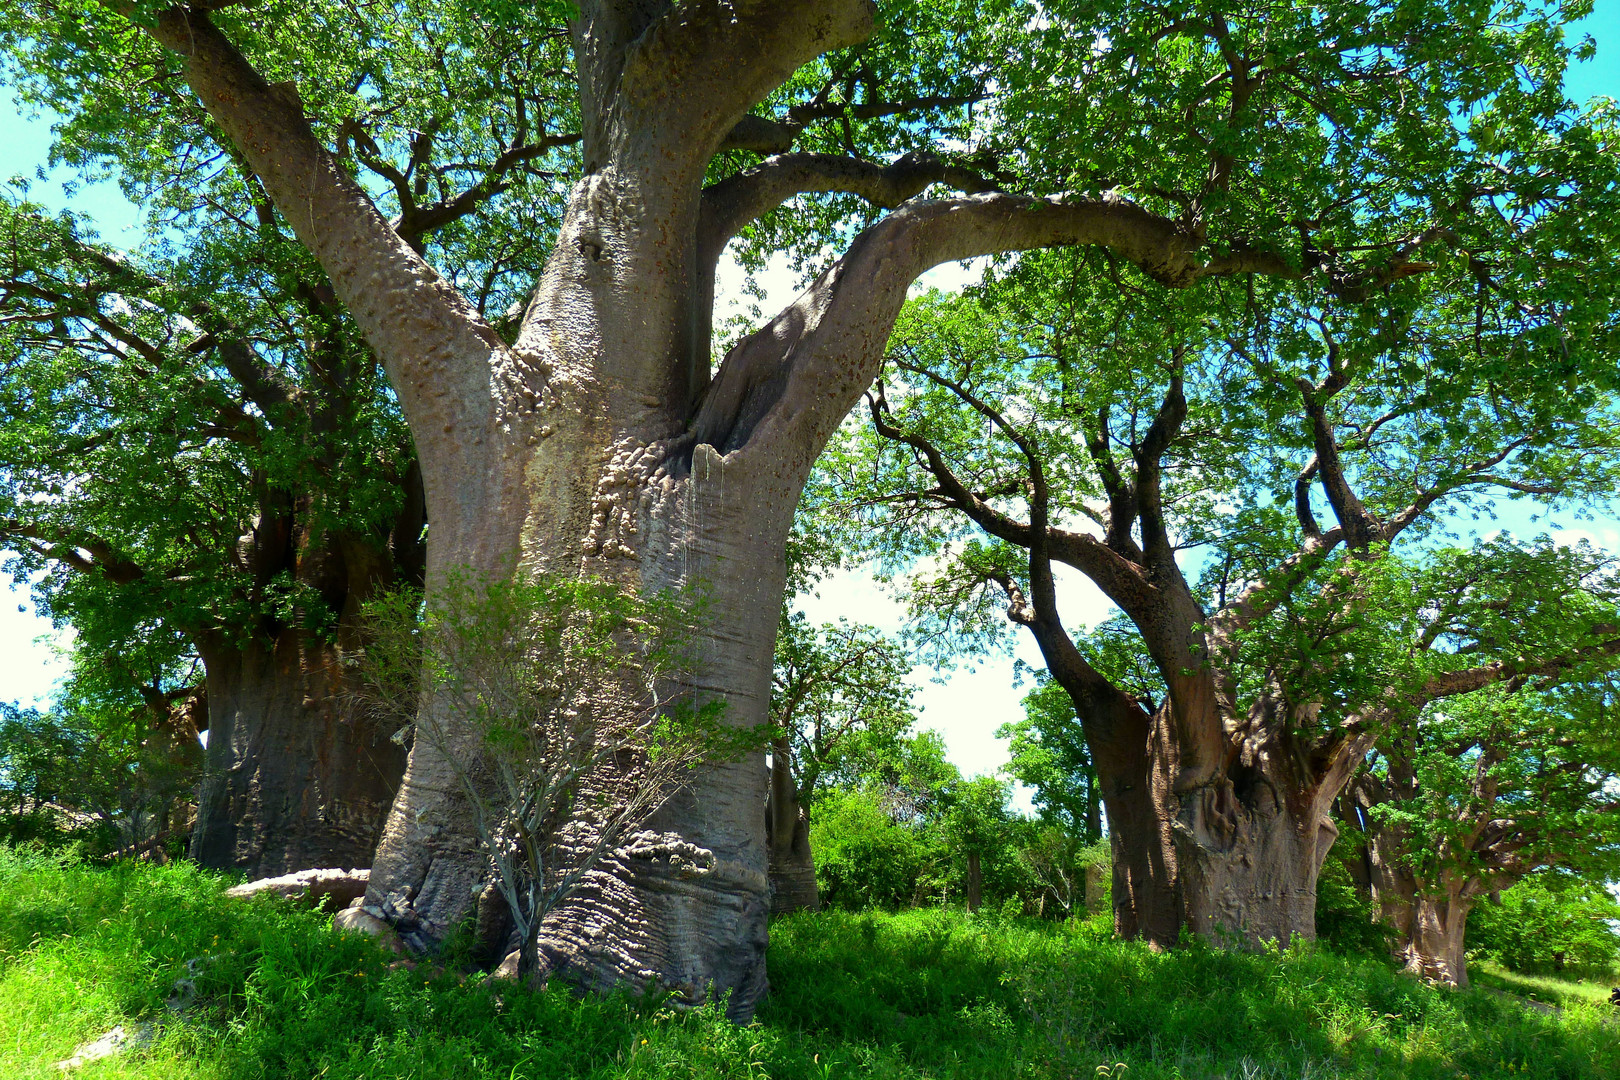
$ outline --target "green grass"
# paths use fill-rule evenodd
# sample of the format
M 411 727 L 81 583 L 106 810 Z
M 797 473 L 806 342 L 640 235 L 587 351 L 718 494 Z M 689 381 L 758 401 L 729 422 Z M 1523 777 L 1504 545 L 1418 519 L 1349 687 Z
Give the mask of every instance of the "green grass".
M 1620 971 L 1602 979 L 1566 979 L 1551 975 L 1516 973 L 1492 962 L 1472 963 L 1469 968 L 1470 979 L 1483 986 L 1561 1007 L 1572 1004 L 1607 1004 L 1612 989 L 1620 983 Z M 1620 1008 L 1611 1008 L 1620 1021 Z
M 577 997 L 559 987 L 538 993 L 390 968 L 394 958 L 361 939 L 332 934 L 323 916 L 268 899 L 247 904 L 222 898 L 223 880 L 187 866 L 94 868 L 0 849 L 0 1078 L 58 1077 L 54 1063 L 116 1023 L 164 1018 L 163 1000 L 191 957 L 212 957 L 197 981 L 198 1004 L 141 1052 L 87 1066 L 77 1076 L 164 1078 L 498 1078 L 673 1077 L 802 1080 L 857 1078 L 1092 1078 L 1101 1066 L 1129 1078 L 1280 1077 L 1620 1077 L 1620 1026 L 1607 1021 L 1613 1007 L 1573 1001 L 1559 1017 L 1533 1013 L 1496 993 L 1439 991 L 1397 974 L 1382 963 L 1307 950 L 1233 955 L 1198 946 L 1161 954 L 1112 940 L 1098 924 L 1005 923 L 940 912 L 799 915 L 773 925 L 770 963 L 773 992 L 753 1026 L 733 1027 L 713 1009 L 681 1014 L 646 999 Z

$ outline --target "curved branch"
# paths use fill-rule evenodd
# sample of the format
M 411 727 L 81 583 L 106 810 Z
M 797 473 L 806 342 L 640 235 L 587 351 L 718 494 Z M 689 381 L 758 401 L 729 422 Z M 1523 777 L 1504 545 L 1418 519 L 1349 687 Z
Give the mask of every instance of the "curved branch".
M 720 145 L 719 150 L 744 150 L 766 155 L 788 153 L 805 127 L 816 121 L 841 117 L 862 120 L 959 107 L 983 100 L 987 95 L 980 94 L 954 96 L 934 95 L 898 102 L 865 102 L 852 104 L 840 102 L 816 101 L 794 106 L 788 109 L 783 120 L 745 114 L 732 128 Z
M 1620 657 L 1620 637 L 1612 637 L 1548 659 L 1499 662 L 1442 674 L 1434 677 L 1408 696 L 1411 703 L 1419 706 L 1448 697 L 1464 694 L 1513 679 L 1542 678 L 1551 686 L 1561 681 L 1579 666 L 1588 662 Z M 1604 630 L 1613 634 L 1613 626 Z
M 336 291 L 383 362 L 418 435 L 468 428 L 481 433 L 493 416 L 489 373 L 492 357 L 506 348 L 494 329 L 395 232 L 362 189 L 315 138 L 292 84 L 270 85 L 202 11 L 177 6 L 161 14 L 148 30 L 155 39 L 182 58 L 186 79 L 204 107 L 240 151 L 285 219 L 326 271 Z
M 842 257 L 784 312 L 733 348 L 703 398 L 685 439 L 671 449 L 687 451 L 704 442 L 724 452 L 743 446 L 767 426 L 783 425 L 777 452 L 807 467 L 828 436 L 876 375 L 887 339 L 911 281 L 933 265 L 1001 252 L 1060 246 L 1103 246 L 1169 286 L 1185 286 L 1212 274 L 1238 273 L 1243 260 L 1198 261 L 1195 243 L 1173 222 L 1112 194 L 1099 199 L 1043 199 L 992 193 L 906 204 L 864 230 Z
M 950 164 L 932 154 L 913 151 L 885 166 L 846 156 L 826 154 L 781 154 L 708 187 L 703 195 L 703 220 L 700 229 L 700 252 L 712 252 L 716 257 L 727 241 L 750 222 L 797 194 L 812 192 L 845 192 L 855 194 L 880 207 L 891 210 L 935 183 L 943 183 L 969 194 L 994 190 L 993 182 L 972 170 Z

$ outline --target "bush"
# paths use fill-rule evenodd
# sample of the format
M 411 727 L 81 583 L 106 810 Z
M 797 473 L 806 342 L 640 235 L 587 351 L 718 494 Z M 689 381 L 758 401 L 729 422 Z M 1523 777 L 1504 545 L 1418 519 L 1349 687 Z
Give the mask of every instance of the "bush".
M 924 829 L 895 822 L 876 794 L 865 790 L 835 791 L 823 795 L 814 805 L 810 817 L 810 843 L 815 855 L 818 886 L 825 903 L 853 910 L 871 907 L 895 908 L 919 902 L 932 881 L 932 872 L 943 853 L 937 840 Z
M 1377 918 L 1369 893 L 1353 880 L 1346 859 L 1360 857 L 1359 850 L 1341 842 L 1328 854 L 1317 882 L 1316 931 L 1318 941 L 1333 951 L 1346 956 L 1387 955 L 1391 944 L 1391 930 Z
M 1563 876 L 1543 875 L 1527 879 L 1501 893 L 1501 904 L 1480 903 L 1471 915 L 1467 935 L 1471 955 L 1493 960 L 1516 972 L 1603 976 L 1611 974 L 1620 958 L 1620 906 L 1602 885 Z

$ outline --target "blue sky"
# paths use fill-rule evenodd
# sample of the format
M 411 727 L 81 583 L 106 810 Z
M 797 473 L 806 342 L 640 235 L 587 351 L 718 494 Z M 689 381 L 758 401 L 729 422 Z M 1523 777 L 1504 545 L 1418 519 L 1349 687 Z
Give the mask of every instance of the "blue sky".
M 992 770 L 1006 761 L 1005 747 L 993 737 L 996 726 L 1020 714 L 1018 702 L 1024 691 L 1013 687 L 1015 657 L 1040 667 L 1036 651 L 1021 634 L 1015 656 L 993 657 L 951 674 L 948 686 L 938 680 L 945 674 L 924 668 L 915 674 L 924 725 L 943 732 L 953 761 L 969 773 Z M 20 175 L 31 179 L 31 198 L 56 208 L 68 207 L 93 219 L 104 241 L 128 248 L 139 243 L 139 213 L 110 182 L 80 185 L 70 201 L 61 184 L 72 175 L 61 169 L 35 179 L 50 155 L 52 116 L 24 116 L 15 108 L 0 108 L 0 175 Z M 0 612 L 0 700 L 44 705 L 65 668 L 58 654 L 65 639 L 35 614 L 25 589 L 0 576 Z M 1581 100 L 1598 95 L 1620 98 L 1620 0 L 1598 0 L 1593 14 L 1576 26 L 1576 33 L 1590 33 L 1597 41 L 1597 57 L 1572 69 L 1565 83 L 1573 99 Z M 818 596 L 801 598 L 800 606 L 817 621 L 842 615 L 896 632 L 905 620 L 902 609 L 864 575 L 848 573 L 824 583 Z M 1551 530 L 1559 540 L 1587 539 L 1605 550 L 1620 551 L 1620 520 L 1608 517 L 1583 522 L 1564 515 L 1555 521 L 1531 521 L 1532 508 L 1525 503 L 1503 504 L 1496 522 L 1457 522 L 1461 534 L 1501 528 L 1523 536 Z M 1076 576 L 1061 583 L 1066 620 L 1074 626 L 1096 622 L 1109 611 L 1104 600 Z M 777 310 L 795 294 L 794 276 L 785 265 L 768 269 L 760 282 L 767 291 L 764 309 Z M 947 266 L 932 276 L 931 284 L 948 289 L 978 274 Z M 741 296 L 740 280 L 731 278 L 731 295 Z

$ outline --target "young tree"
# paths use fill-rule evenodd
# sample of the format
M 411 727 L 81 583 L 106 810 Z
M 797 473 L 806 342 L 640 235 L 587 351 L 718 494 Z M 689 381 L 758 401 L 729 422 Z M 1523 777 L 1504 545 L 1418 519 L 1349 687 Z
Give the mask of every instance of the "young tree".
M 1620 834 L 1620 738 L 1614 722 L 1615 687 L 1612 675 L 1556 689 L 1546 689 L 1546 679 L 1522 675 L 1506 685 L 1434 705 L 1401 718 L 1379 737 L 1370 767 L 1352 782 L 1353 819 L 1364 843 L 1372 893 L 1380 917 L 1393 929 L 1395 954 L 1412 973 L 1455 985 L 1468 985 L 1465 951 L 1467 918 L 1481 897 L 1499 892 L 1530 875 L 1557 868 L 1604 878 L 1616 871 L 1615 843 Z M 1517 577 L 1522 588 L 1530 554 L 1576 559 L 1574 552 L 1512 552 L 1486 573 L 1454 577 L 1455 565 L 1441 565 L 1457 592 L 1455 604 L 1487 619 L 1460 618 L 1444 632 L 1475 637 L 1482 630 L 1523 638 L 1537 633 L 1522 603 L 1509 606 L 1513 589 L 1502 586 Z M 1559 596 L 1542 582 L 1532 603 L 1547 620 L 1564 621 L 1583 596 Z
M 771 744 L 771 785 L 767 803 L 767 841 L 770 846 L 771 907 L 774 914 L 819 907 L 814 861 L 809 839 L 809 812 L 817 795 L 827 786 L 854 781 L 859 762 L 876 759 L 908 735 L 915 718 L 910 701 L 915 690 L 904 682 L 913 665 L 903 649 L 873 627 L 840 621 L 814 628 L 802 614 L 785 611 L 777 634 L 771 717 L 779 732 Z
M 850 543 L 868 542 L 892 561 L 948 553 L 941 572 L 919 585 L 917 604 L 969 640 L 998 633 L 997 606 L 1033 633 L 1054 679 L 1071 698 L 1100 779 L 1115 853 L 1113 894 L 1120 933 L 1173 944 L 1183 926 L 1255 940 L 1313 936 L 1316 874 L 1336 834 L 1329 808 L 1384 726 L 1404 709 L 1535 671 L 1561 671 L 1620 650 L 1614 626 L 1587 618 L 1532 648 L 1498 637 L 1471 653 L 1443 653 L 1443 622 L 1424 617 L 1424 605 L 1444 605 L 1446 580 L 1383 567 L 1393 548 L 1418 541 L 1446 508 L 1467 508 L 1484 493 L 1533 494 L 1555 503 L 1610 496 L 1620 458 L 1612 422 L 1614 298 L 1577 291 L 1560 252 L 1573 202 L 1520 219 L 1531 258 L 1487 288 L 1449 278 L 1440 266 L 1354 305 L 1302 305 L 1285 290 L 1211 286 L 1154 311 L 1119 295 L 1100 258 L 1068 253 L 1032 256 L 980 298 L 922 299 L 902 322 L 891 355 L 893 377 L 870 396 L 871 424 L 830 474 L 855 514 Z M 1062 623 L 1053 568 L 1061 564 L 1086 576 L 1129 618 L 1152 677 L 1131 656 L 1077 646 Z M 1182 570 L 1181 552 L 1209 545 L 1202 581 Z M 1488 546 L 1461 558 L 1464 566 L 1490 565 Z M 1325 500 L 1337 523 L 1324 529 L 1315 516 Z
M 1560 146 L 1581 127 L 1561 112 L 1562 12 L 1517 8 L 1512 19 L 1469 5 L 1369 11 L 1364 4 L 1300 5 L 1288 0 L 1185 17 L 1121 0 L 1048 4 L 827 0 L 798 4 L 587 0 L 572 8 L 413 0 L 381 9 L 332 2 L 71 4 L 7 0 L 5 30 L 39 97 L 101 135 L 90 154 L 183 162 L 208 133 L 219 132 L 323 270 L 392 380 L 420 455 L 432 538 L 428 603 L 457 566 L 487 574 L 522 566 L 609 578 L 652 591 L 704 580 L 714 593 L 713 628 L 689 677 L 694 689 L 725 694 L 733 721 L 750 727 L 766 717 L 784 548 L 799 490 L 819 449 L 874 375 L 909 283 L 932 264 L 1053 244 L 1105 248 L 1119 266 L 1140 268 L 1156 297 L 1220 276 L 1303 279 L 1326 294 L 1359 297 L 1499 228 L 1501 203 L 1525 187 L 1558 193 L 1585 180 L 1518 148 Z M 764 987 L 764 771 L 756 761 L 709 769 L 657 819 L 715 855 L 718 869 L 689 889 L 651 860 L 626 878 L 638 908 L 601 914 L 617 931 L 592 935 L 591 965 L 633 980 L 656 971 L 667 985 L 733 991 L 732 1009 L 745 1014 Z M 483 863 L 446 756 L 418 745 L 371 878 L 378 896 L 406 887 L 424 924 L 442 933 L 467 906 Z M 425 216 L 458 214 L 468 235 L 503 236 L 481 219 L 521 190 L 565 211 L 543 270 L 513 290 L 527 299 L 514 335 L 504 336 L 479 302 L 480 285 L 515 265 L 487 246 L 433 266 L 407 229 Z M 821 271 L 802 297 L 710 366 L 715 261 L 737 236 L 756 256 L 776 246 L 805 252 Z M 578 168 L 515 183 L 511 169 L 563 135 L 579 138 Z M 571 64 L 513 65 L 534 41 L 572 47 Z
M 40 574 L 35 591 L 44 612 L 77 628 L 80 652 L 105 677 L 122 656 L 127 692 L 154 685 L 148 669 L 200 658 L 207 678 L 197 697 L 209 737 L 191 853 L 202 865 L 268 875 L 314 867 L 368 865 L 402 772 L 405 755 L 373 724 L 346 716 L 340 649 L 354 646 L 359 607 L 376 589 L 421 580 L 423 503 L 409 438 L 387 399 L 375 363 L 300 250 L 214 211 L 211 230 L 181 250 L 128 255 L 99 242 L 72 216 L 53 217 L 28 202 L 5 200 L 0 212 L 0 539 L 15 550 L 13 574 Z M 227 176 L 210 193 L 227 200 L 241 177 Z
M 699 708 L 667 700 L 672 674 L 690 663 L 686 653 L 699 612 L 678 596 L 639 597 L 608 583 L 542 574 L 528 580 L 458 578 L 443 592 L 443 606 L 420 614 L 415 591 L 395 594 L 369 607 L 370 643 L 360 663 L 371 708 L 446 754 L 475 816 L 475 830 L 494 868 L 494 883 L 518 941 L 517 977 L 524 982 L 540 974 L 546 918 L 577 895 L 589 875 L 605 862 L 658 857 L 694 875 L 709 871 L 704 852 L 638 828 L 681 787 L 704 757 L 734 757 L 749 734 L 720 727 L 718 702 Z M 443 713 L 416 714 L 423 691 L 455 701 L 455 715 L 473 717 L 481 742 L 467 757 L 443 726 Z M 639 714 L 605 704 L 624 697 L 654 703 Z M 390 897 L 380 912 L 398 918 L 404 897 Z

